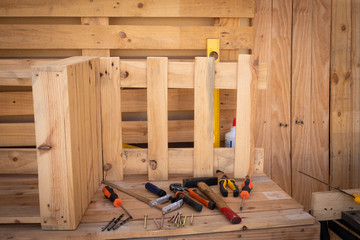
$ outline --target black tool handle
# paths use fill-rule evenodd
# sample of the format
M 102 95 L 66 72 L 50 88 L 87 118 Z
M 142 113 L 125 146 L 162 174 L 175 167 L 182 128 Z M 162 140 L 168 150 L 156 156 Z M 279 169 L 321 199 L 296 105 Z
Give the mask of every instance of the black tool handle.
M 183 186 L 189 188 L 196 188 L 198 182 L 205 182 L 208 186 L 217 185 L 218 183 L 218 178 L 216 177 L 201 177 L 199 178 L 183 179 Z
M 184 202 L 188 204 L 192 207 L 198 212 L 201 212 L 202 210 L 202 205 L 199 204 L 193 200 L 183 192 L 179 191 L 175 193 L 175 197 L 177 197 L 183 199 Z
M 163 190 L 159 188 L 153 184 L 149 182 L 148 181 L 145 185 L 145 188 L 149 191 L 159 196 L 160 197 L 165 196 L 167 193 Z
M 226 189 L 227 181 L 226 179 L 222 179 L 220 180 L 219 181 L 220 191 L 223 197 L 228 197 L 228 191 Z

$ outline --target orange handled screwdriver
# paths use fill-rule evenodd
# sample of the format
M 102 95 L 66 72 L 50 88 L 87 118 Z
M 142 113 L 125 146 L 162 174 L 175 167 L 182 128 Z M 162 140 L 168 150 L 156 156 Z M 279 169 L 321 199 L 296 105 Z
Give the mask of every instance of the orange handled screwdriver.
M 132 217 L 129 213 L 122 205 L 123 202 L 121 198 L 120 199 L 114 189 L 108 186 L 104 186 L 102 189 L 103 193 L 104 193 L 105 197 L 111 201 L 115 207 L 121 207 L 126 213 L 130 218 L 131 220 L 132 218 Z
M 242 199 L 241 208 L 240 206 L 240 211 L 242 211 L 243 205 L 244 200 L 249 198 L 250 197 L 250 193 L 253 187 L 253 185 L 251 180 L 248 175 L 247 177 L 246 175 L 246 177 L 243 183 L 242 184 L 242 190 L 240 194 L 240 196 Z

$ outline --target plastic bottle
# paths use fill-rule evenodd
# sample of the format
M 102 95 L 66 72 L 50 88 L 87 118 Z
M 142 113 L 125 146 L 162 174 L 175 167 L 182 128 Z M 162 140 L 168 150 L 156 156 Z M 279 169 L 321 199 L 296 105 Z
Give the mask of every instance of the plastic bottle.
M 235 146 L 235 139 L 236 123 L 236 118 L 234 118 L 233 121 L 233 125 L 230 131 L 225 134 L 225 147 L 232 148 L 236 147 Z

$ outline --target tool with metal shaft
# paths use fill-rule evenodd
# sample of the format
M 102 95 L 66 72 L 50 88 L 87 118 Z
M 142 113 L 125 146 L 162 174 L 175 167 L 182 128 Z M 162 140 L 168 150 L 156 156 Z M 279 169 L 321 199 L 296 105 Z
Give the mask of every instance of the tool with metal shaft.
M 225 203 L 223 199 L 213 192 L 212 190 L 206 183 L 202 182 L 198 182 L 197 185 L 200 191 L 202 192 L 213 201 L 215 202 L 216 206 L 226 217 L 232 224 L 238 224 L 241 222 L 241 218 Z
M 102 190 L 106 198 L 107 198 L 112 202 L 115 207 L 121 207 L 126 213 L 130 218 L 131 220 L 132 218 L 132 217 L 128 211 L 122 206 L 122 199 L 118 197 L 118 196 L 114 190 L 114 189 L 108 186 L 104 186 Z
M 351 194 L 346 192 L 341 189 L 331 185 L 325 182 L 310 175 L 299 170 L 298 171 L 298 172 L 307 176 L 324 184 L 345 194 L 353 198 L 355 202 L 359 203 L 360 205 L 360 195 L 358 194 Z
M 246 175 L 246 177 L 243 183 L 242 184 L 242 189 L 240 194 L 240 198 L 242 198 L 241 206 L 240 207 L 240 211 L 242 211 L 243 207 L 244 200 L 249 198 L 250 197 L 250 193 L 253 187 L 253 185 L 251 180 L 248 175 L 247 177 Z
M 150 207 L 155 207 L 153 206 L 158 205 L 166 202 L 170 200 L 171 200 L 172 196 L 169 194 L 168 194 L 164 196 L 156 199 L 152 201 L 149 203 Z
M 170 204 L 162 208 L 163 215 L 164 214 L 165 214 L 169 213 L 178 209 L 182 206 L 184 202 L 183 199 L 180 199 L 180 200 Z

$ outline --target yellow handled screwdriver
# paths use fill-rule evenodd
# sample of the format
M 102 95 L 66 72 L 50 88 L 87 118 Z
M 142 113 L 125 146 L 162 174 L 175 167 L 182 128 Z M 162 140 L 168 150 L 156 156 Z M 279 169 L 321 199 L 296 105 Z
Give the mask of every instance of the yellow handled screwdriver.
M 298 171 L 298 172 L 307 176 L 324 184 L 345 194 L 355 199 L 354 200 L 354 201 L 360 204 L 360 195 L 358 194 L 354 194 L 356 193 L 352 194 L 348 193 L 339 188 L 333 186 L 314 177 L 310 175 L 299 170 Z

